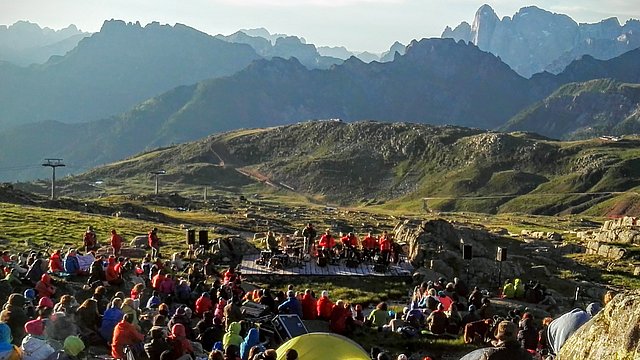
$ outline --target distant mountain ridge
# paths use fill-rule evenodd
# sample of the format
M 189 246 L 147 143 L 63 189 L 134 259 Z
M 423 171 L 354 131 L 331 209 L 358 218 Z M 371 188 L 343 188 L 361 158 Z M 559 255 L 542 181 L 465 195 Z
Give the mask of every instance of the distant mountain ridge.
M 442 32 L 442 37 L 471 42 L 483 50 L 488 51 L 498 56 L 520 74 L 527 77 L 546 70 L 555 73 L 561 72 L 568 64 L 584 55 L 589 55 L 599 59 L 606 60 L 616 57 L 628 51 L 640 47 L 640 20 L 629 20 L 622 26 L 616 18 L 610 18 L 594 24 L 578 24 L 567 15 L 552 13 L 534 6 L 524 7 L 511 17 L 499 18 L 490 6 L 485 4 L 478 9 L 471 25 L 464 22 L 453 28 L 448 27 Z
M 214 135 L 197 141 L 150 151 L 61 181 L 61 193 L 74 194 L 98 180 L 127 192 L 127 183 L 150 183 L 148 172 L 161 168 L 168 172 L 162 181 L 179 186 L 200 188 L 204 183 L 217 188 L 240 190 L 243 186 L 266 180 L 285 191 L 293 191 L 321 202 L 336 203 L 349 206 L 386 203 L 390 206 L 420 211 L 431 210 L 485 212 L 491 213 L 516 212 L 535 214 L 555 214 L 582 213 L 602 216 L 615 208 L 638 212 L 638 200 L 634 193 L 640 184 L 640 140 L 636 138 L 615 142 L 595 140 L 566 144 L 523 134 L 508 134 L 451 126 L 436 126 L 408 123 L 312 121 L 270 128 L 238 130 Z
M 294 36 L 285 36 L 271 35 L 265 28 L 258 31 L 249 32 L 255 34 L 262 34 L 262 36 L 254 36 L 247 34 L 247 30 L 241 30 L 228 36 L 220 35 L 216 35 L 215 38 L 232 43 L 237 43 L 250 45 L 259 55 L 265 58 L 282 57 L 280 58 L 289 59 L 293 57 L 297 58 L 302 64 L 311 69 L 319 68 L 326 69 L 334 65 L 342 63 L 342 59 L 321 55 L 313 44 L 307 44 L 304 39 Z
M 534 132 L 545 136 L 558 137 L 565 139 L 583 139 L 606 135 L 620 136 L 627 134 L 640 134 L 640 84 L 626 84 L 608 79 L 599 79 L 580 83 L 571 83 L 563 86 L 548 97 L 517 114 L 504 126 L 499 129 L 505 131 L 523 131 Z
M 45 63 L 52 55 L 62 55 L 74 48 L 81 39 L 91 34 L 79 30 L 75 25 L 70 25 L 64 29 L 56 30 L 48 28 L 42 28 L 38 25 L 27 21 L 19 21 L 11 25 L 0 25 L 0 61 L 6 61 L 17 65 L 24 66 L 37 63 Z

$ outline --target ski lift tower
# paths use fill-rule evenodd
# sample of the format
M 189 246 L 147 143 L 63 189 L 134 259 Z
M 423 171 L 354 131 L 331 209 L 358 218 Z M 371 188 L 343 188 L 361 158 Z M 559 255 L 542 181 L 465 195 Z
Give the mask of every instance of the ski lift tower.
M 158 195 L 159 193 L 159 176 L 164 175 L 166 175 L 166 171 L 163 169 L 159 169 L 161 170 L 158 170 L 150 172 L 151 175 L 152 173 L 155 177 L 155 195 Z
M 63 162 L 62 164 L 63 159 L 47 158 L 43 164 L 42 162 L 42 166 L 49 167 L 53 168 L 52 169 L 52 177 L 51 196 L 51 200 L 55 200 L 56 198 L 55 188 L 56 186 L 56 168 L 58 167 L 62 167 L 66 166 Z

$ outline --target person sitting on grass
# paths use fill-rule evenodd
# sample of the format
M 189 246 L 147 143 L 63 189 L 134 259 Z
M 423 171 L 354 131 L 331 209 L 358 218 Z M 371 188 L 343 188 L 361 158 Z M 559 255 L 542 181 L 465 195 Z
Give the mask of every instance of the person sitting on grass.
M 104 340 L 108 342 L 112 340 L 115 327 L 122 319 L 124 315 L 123 311 L 121 309 L 122 303 L 122 299 L 118 298 L 114 298 L 111 303 L 109 309 L 106 310 L 103 316 L 100 328 L 99 333 Z
M 384 302 L 380 302 L 376 307 L 371 313 L 368 318 L 368 320 L 373 328 L 377 328 L 379 332 L 382 331 L 384 326 L 388 324 L 390 320 L 390 316 L 388 310 L 388 305 Z
M 293 290 L 289 290 L 287 293 L 287 300 L 282 303 L 278 308 L 279 313 L 288 314 L 296 314 L 300 317 L 303 318 L 302 306 L 299 300 L 297 299 Z
M 64 269 L 66 273 L 76 276 L 80 276 L 88 274 L 84 271 L 80 267 L 79 261 L 77 257 L 77 253 L 75 249 L 70 249 L 67 254 L 65 258 L 64 265 Z
M 121 286 L 124 282 L 121 276 L 115 268 L 116 264 L 116 259 L 113 255 L 108 258 L 108 265 L 105 274 L 106 280 L 110 285 L 115 286 Z
M 56 294 L 56 287 L 52 285 L 52 280 L 51 276 L 45 273 L 46 274 L 42 274 L 40 281 L 36 282 L 35 290 L 37 291 L 40 298 L 46 297 L 51 298 Z
M 63 265 L 61 250 L 57 249 L 51 256 L 49 260 L 49 271 L 52 273 L 57 273 L 64 272 L 64 263 Z
M 329 320 L 331 315 L 331 311 L 334 305 L 332 301 L 328 298 L 328 291 L 323 290 L 320 298 L 317 302 L 317 315 L 318 319 Z
M 448 326 L 448 320 L 447 316 L 444 311 L 444 306 L 440 303 L 437 310 L 431 313 L 427 319 L 427 323 L 429 331 L 434 334 L 440 335 L 445 333 Z

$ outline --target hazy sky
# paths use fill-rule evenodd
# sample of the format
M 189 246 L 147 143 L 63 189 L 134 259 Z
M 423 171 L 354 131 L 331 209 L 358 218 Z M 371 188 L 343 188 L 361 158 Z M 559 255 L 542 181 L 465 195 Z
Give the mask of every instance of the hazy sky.
M 446 25 L 454 26 L 463 21 L 471 22 L 476 10 L 485 2 L 470 0 L 180 0 L 0 0 L 0 24 L 11 24 L 19 20 L 26 20 L 55 29 L 74 24 L 84 31 L 97 32 L 104 20 L 113 18 L 145 24 L 154 21 L 170 24 L 182 23 L 213 35 L 220 33 L 229 34 L 243 28 L 265 27 L 272 33 L 283 33 L 305 37 L 308 42 L 318 45 L 341 45 L 353 50 L 381 52 L 387 50 L 396 39 L 405 44 L 414 39 L 439 36 Z M 630 18 L 640 18 L 640 0 L 495 0 L 487 3 L 494 8 L 499 17 L 510 16 L 523 6 L 534 5 L 555 12 L 567 14 L 579 22 L 596 22 L 604 18 L 615 16 L 623 22 Z

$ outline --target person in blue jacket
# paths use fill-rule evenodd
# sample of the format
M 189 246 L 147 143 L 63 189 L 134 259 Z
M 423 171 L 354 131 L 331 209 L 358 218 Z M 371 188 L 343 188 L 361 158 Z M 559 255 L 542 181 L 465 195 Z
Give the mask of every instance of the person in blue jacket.
M 99 330 L 101 337 L 109 343 L 110 343 L 113 337 L 114 328 L 123 318 L 124 314 L 121 309 L 122 303 L 122 299 L 117 297 L 112 300 L 109 308 L 105 312 L 103 316 L 101 326 Z
M 295 297 L 295 293 L 292 289 L 287 292 L 287 298 L 278 308 L 279 313 L 284 314 L 296 314 L 301 317 L 303 316 L 302 311 L 302 307 L 300 301 Z
M 81 270 L 78 259 L 76 255 L 76 250 L 70 249 L 67 254 L 64 261 L 64 266 L 65 272 L 74 275 L 84 275 L 85 273 Z

